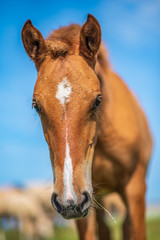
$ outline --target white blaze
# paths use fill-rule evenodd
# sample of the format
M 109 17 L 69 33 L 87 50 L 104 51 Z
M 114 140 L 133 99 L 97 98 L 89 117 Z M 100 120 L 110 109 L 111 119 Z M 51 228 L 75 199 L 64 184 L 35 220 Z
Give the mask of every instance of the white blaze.
M 68 128 L 66 128 L 66 137 L 65 135 L 66 143 L 65 157 L 64 164 L 64 172 L 63 176 L 64 184 L 64 202 L 66 202 L 68 200 L 72 200 L 76 201 L 76 196 L 74 192 L 73 185 L 73 173 L 72 160 L 70 155 L 70 151 L 68 141 Z M 65 105 L 67 101 L 68 103 L 68 99 L 72 91 L 72 89 L 69 82 L 66 77 L 59 83 L 58 88 L 56 95 L 56 98 L 59 100 L 63 107 L 63 110 L 65 110 Z M 66 112 L 65 114 L 65 121 L 66 119 Z
M 73 174 L 72 159 L 71 159 L 69 146 L 67 138 L 68 138 L 68 128 L 66 131 L 66 149 L 64 165 L 64 201 L 66 202 L 68 200 L 72 200 L 76 201 L 76 196 L 74 192 L 73 185 Z

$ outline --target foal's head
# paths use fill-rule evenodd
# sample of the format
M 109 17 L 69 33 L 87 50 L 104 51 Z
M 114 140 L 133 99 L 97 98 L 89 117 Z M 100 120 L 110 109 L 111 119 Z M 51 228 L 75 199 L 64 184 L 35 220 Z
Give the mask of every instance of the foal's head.
M 54 208 L 66 218 L 78 218 L 86 216 L 91 203 L 92 192 L 91 173 L 92 160 L 94 152 L 94 148 L 96 143 L 97 121 L 96 113 L 101 101 L 100 83 L 94 71 L 94 67 L 96 59 L 96 55 L 101 41 L 101 32 L 99 24 L 93 16 L 89 15 L 86 22 L 82 27 L 76 25 L 72 25 L 68 27 L 57 30 L 50 35 L 49 39 L 45 40 L 42 35 L 32 24 L 30 20 L 26 22 L 22 30 L 22 39 L 26 51 L 35 64 L 38 71 L 38 75 L 33 96 L 33 106 L 40 116 L 43 128 L 45 138 L 48 143 L 54 176 L 54 189 L 51 201 Z

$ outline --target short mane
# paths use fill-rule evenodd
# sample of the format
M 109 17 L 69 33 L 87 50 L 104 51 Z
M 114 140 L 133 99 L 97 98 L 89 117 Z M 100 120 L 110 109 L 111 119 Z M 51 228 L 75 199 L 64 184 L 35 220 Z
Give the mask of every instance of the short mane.
M 80 34 L 81 26 L 77 24 L 71 24 L 71 25 L 64 27 L 62 27 L 58 29 L 51 32 L 51 33 L 46 40 L 46 42 L 51 52 L 53 52 L 53 56 L 57 58 L 57 57 L 61 56 L 64 57 L 68 54 L 75 54 L 79 49 L 80 38 Z M 106 70 L 107 70 L 109 65 L 108 59 L 107 57 L 107 53 L 103 43 L 101 43 L 100 48 L 97 54 L 96 71 L 96 72 L 99 77 L 101 69 Z

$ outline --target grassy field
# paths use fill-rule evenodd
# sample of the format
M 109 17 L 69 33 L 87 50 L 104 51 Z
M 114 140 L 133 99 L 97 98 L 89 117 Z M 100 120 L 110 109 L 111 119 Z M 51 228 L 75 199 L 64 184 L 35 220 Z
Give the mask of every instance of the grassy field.
M 160 215 L 159 217 L 147 219 L 147 239 L 150 240 L 159 240 L 160 238 Z M 56 227 L 54 237 L 53 237 L 49 239 L 38 239 L 41 240 L 78 240 L 78 238 L 75 230 L 64 228 Z M 120 230 L 120 225 L 118 222 L 117 224 L 111 223 L 112 236 L 113 240 L 121 240 L 122 238 Z M 20 240 L 20 233 L 14 231 L 12 230 L 5 232 L 5 240 Z M 1 236 L 0 235 L 0 240 L 2 240 Z M 22 240 L 24 239 L 22 238 L 21 238 Z
M 153 218 L 151 220 L 151 218 L 147 220 L 147 239 L 150 240 L 159 240 L 160 238 L 160 215 L 159 217 Z M 113 226 L 113 223 L 112 225 L 112 234 L 113 240 L 120 240 L 122 239 L 121 228 L 120 224 L 117 224 Z

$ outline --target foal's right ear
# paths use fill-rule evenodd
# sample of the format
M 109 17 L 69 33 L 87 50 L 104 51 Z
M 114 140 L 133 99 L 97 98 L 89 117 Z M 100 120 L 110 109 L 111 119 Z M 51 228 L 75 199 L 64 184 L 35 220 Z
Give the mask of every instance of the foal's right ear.
M 39 30 L 35 28 L 32 24 L 31 20 L 27 20 L 24 25 L 22 29 L 21 35 L 22 37 L 22 41 L 25 49 L 30 58 L 34 61 L 37 69 L 38 69 L 41 64 L 44 60 L 46 56 L 47 52 L 47 48 L 45 44 L 45 41 L 42 35 Z

